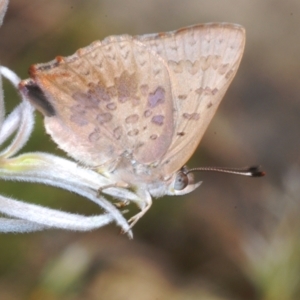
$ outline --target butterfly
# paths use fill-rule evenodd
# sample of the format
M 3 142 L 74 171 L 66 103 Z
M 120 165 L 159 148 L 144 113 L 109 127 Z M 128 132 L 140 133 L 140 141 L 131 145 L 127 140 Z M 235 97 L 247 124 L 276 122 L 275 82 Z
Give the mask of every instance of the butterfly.
M 184 195 L 194 190 L 201 184 L 194 182 L 192 173 L 184 166 L 194 152 L 224 95 L 236 73 L 243 54 L 245 43 L 245 29 L 239 25 L 226 23 L 207 23 L 184 28 L 175 31 L 135 36 L 124 35 L 107 37 L 102 41 L 97 41 L 68 57 L 59 56 L 48 63 L 32 65 L 29 71 L 30 78 L 21 82 L 19 88 L 22 94 L 43 114 L 46 130 L 61 149 L 80 163 L 94 169 L 109 179 L 110 187 L 127 188 L 137 195 L 137 204 L 141 211 L 129 220 L 132 226 L 142 217 L 152 204 L 152 197 L 160 197 L 164 195 Z

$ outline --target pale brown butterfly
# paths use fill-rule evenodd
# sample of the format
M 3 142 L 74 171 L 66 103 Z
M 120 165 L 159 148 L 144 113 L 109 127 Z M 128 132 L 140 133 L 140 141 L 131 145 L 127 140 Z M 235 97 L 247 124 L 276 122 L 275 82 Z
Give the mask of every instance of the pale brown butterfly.
M 78 50 L 74 55 L 67 57 L 58 57 L 49 63 L 33 65 L 30 69 L 30 79 L 20 82 L 20 91 L 43 115 L 46 129 L 56 143 L 73 158 L 85 165 L 95 169 L 109 179 L 110 187 L 116 187 L 115 197 L 118 197 L 118 188 L 128 188 L 138 196 L 137 204 L 142 211 L 129 220 L 132 226 L 151 206 L 153 197 L 159 197 L 165 195 L 181 195 L 191 192 L 199 186 L 200 182 L 194 184 L 192 172 L 199 168 L 188 171 L 184 165 L 194 152 L 226 91 L 234 77 L 241 61 L 245 43 L 245 30 L 240 25 L 224 23 L 210 23 L 197 25 L 170 32 L 135 36 L 124 35 L 108 37 L 102 41 L 96 41 L 89 46 Z M 244 170 L 221 169 L 221 171 L 252 176 L 264 175 L 256 167 Z

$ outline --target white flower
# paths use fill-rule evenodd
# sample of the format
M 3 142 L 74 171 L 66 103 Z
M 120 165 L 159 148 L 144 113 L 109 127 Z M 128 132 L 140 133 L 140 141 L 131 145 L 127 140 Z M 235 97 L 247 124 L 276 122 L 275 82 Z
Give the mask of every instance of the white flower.
M 101 192 L 114 196 L 120 199 L 125 199 L 135 201 L 137 196 L 126 189 L 110 187 L 108 179 L 100 174 L 90 169 L 84 168 L 72 161 L 49 154 L 37 152 L 23 154 L 16 156 L 16 154 L 25 144 L 29 138 L 33 128 L 34 122 L 34 115 L 32 106 L 25 100 L 17 107 L 13 111 L 10 115 L 5 118 L 5 114 L 2 85 L 0 79 L 0 147 L 15 132 L 15 136 L 10 145 L 0 152 L 0 178 L 7 180 L 33 182 L 42 183 L 62 188 L 76 193 L 85 197 L 94 202 L 105 210 L 105 214 L 89 217 L 60 211 L 0 196 L 0 213 L 10 217 L 11 218 L 0 218 L 0 232 L 27 232 L 53 228 L 83 231 L 90 230 L 104 226 L 114 221 L 132 238 L 132 233 L 126 220 L 117 208 L 111 203 L 103 197 L 99 195 L 99 188 L 101 188 Z M 20 80 L 15 73 L 4 67 L 0 67 L 0 73 L 5 77 L 10 80 L 16 88 Z

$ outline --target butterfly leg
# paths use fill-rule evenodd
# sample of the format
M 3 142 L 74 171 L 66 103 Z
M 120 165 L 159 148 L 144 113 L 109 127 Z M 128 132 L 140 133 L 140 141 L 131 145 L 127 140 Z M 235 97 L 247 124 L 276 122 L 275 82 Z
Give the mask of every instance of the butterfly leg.
M 131 229 L 137 222 L 140 218 L 144 216 L 145 213 L 149 210 L 152 205 L 152 199 L 150 194 L 148 193 L 143 192 L 143 197 L 141 203 L 137 203 L 141 209 L 141 211 L 129 219 L 128 222 L 130 225 L 129 229 Z
M 112 187 L 119 188 L 128 188 L 128 184 L 124 182 L 116 182 L 118 183 L 108 184 L 98 188 L 97 195 L 99 196 L 103 190 L 110 188 L 114 188 Z
M 139 199 L 141 199 L 140 203 L 137 203 L 137 204 L 141 209 L 141 211 L 132 217 L 128 220 L 129 225 L 129 229 L 131 229 L 144 214 L 148 211 L 152 204 L 152 199 L 150 194 L 148 193 L 142 192 L 137 194 L 142 194 L 144 196 Z M 127 233 L 122 231 L 123 235 L 125 233 Z

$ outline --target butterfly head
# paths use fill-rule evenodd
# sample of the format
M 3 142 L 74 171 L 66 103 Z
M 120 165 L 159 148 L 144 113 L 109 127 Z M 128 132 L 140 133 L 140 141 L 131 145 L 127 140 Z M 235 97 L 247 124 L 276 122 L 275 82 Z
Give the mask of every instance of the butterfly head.
M 168 195 L 182 195 L 187 194 L 193 191 L 200 186 L 202 182 L 199 182 L 195 183 L 194 181 L 194 177 L 193 173 L 189 173 L 186 167 L 184 166 L 172 176 L 171 182 L 168 188 Z

